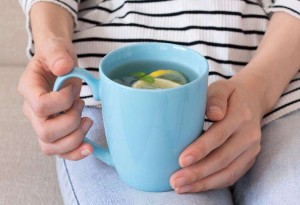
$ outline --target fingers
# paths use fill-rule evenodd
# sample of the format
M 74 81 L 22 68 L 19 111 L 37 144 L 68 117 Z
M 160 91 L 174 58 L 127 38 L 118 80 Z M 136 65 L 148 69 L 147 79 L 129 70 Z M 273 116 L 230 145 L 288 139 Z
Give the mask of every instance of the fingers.
M 174 189 L 186 185 L 193 183 L 200 180 L 221 170 L 228 166 L 233 161 L 244 152 L 251 147 L 259 146 L 260 142 L 260 129 L 250 127 L 249 129 L 244 129 L 243 132 L 238 132 L 234 134 L 220 147 L 211 152 L 208 156 L 193 165 L 180 170 L 174 174 L 172 176 L 170 180 L 171 184 Z
M 24 115 L 28 116 L 39 139 L 45 143 L 50 143 L 55 141 L 59 139 L 64 136 L 68 135 L 79 127 L 81 120 L 81 116 L 84 105 L 84 102 L 81 100 L 77 100 L 69 110 L 63 114 L 61 114 L 52 118 L 41 118 L 37 117 L 31 109 L 29 105 L 26 105 L 26 101 L 24 104 L 25 109 L 24 113 L 27 113 Z
M 52 85 L 55 78 L 52 74 L 47 73 L 43 72 L 42 63 L 34 59 L 28 66 L 20 81 L 18 89 L 20 93 L 25 99 L 29 104 L 36 115 L 40 117 L 47 117 L 56 113 L 64 111 L 70 108 L 73 104 L 74 100 L 78 98 L 80 91 L 80 81 L 76 80 L 77 81 L 73 80 L 58 92 L 52 92 Z
M 72 84 L 68 85 L 57 92 L 44 93 L 38 96 L 37 95 L 34 102 L 33 100 L 35 99 L 33 98 L 29 101 L 31 105 L 31 107 L 35 114 L 40 117 L 44 117 L 51 116 L 51 115 L 65 111 L 71 108 L 72 104 L 78 99 L 78 90 L 73 87 L 76 87 Z
M 52 118 L 41 120 L 33 116 L 32 119 L 32 123 L 34 126 L 39 139 L 46 143 L 51 143 L 57 140 L 63 136 L 65 136 L 69 134 L 79 127 L 80 124 L 82 111 L 84 106 L 84 102 L 81 100 L 77 100 L 69 110 L 63 114 L 61 114 Z
M 76 57 L 75 52 L 71 44 L 59 39 L 48 39 L 39 49 L 34 57 L 29 63 L 25 71 L 22 75 L 19 84 L 18 89 L 20 93 L 30 105 L 37 116 L 44 117 L 66 110 L 70 108 L 74 101 L 79 96 L 81 85 L 81 81 L 77 79 L 69 80 L 73 83 L 66 84 L 66 87 L 57 92 L 52 92 L 54 82 L 57 76 L 70 72 L 76 63 Z
M 81 121 L 80 126 L 74 131 L 68 135 L 54 142 L 50 143 L 46 143 L 41 140 L 39 140 L 40 145 L 43 152 L 44 153 L 49 156 L 54 155 L 60 154 L 64 154 L 72 151 L 79 147 L 82 143 L 83 139 L 93 123 L 89 118 L 83 118 Z M 91 150 L 88 151 L 91 153 Z
M 205 133 L 183 151 L 179 158 L 179 163 L 182 167 L 186 167 L 202 159 L 212 151 L 223 144 L 241 125 L 251 121 L 254 115 L 249 107 L 243 102 L 239 98 L 240 93 L 233 92 L 228 102 L 227 114 L 223 120 L 219 122 L 215 122 Z
M 80 155 L 90 153 L 92 149 L 89 145 L 82 145 L 82 140 L 88 130 L 92 124 L 91 120 L 85 118 L 81 120 L 81 115 L 84 104 L 83 100 L 78 100 L 81 87 L 81 80 L 77 79 L 71 79 L 66 82 L 64 87 L 59 92 L 52 92 L 53 86 L 57 76 L 66 74 L 72 70 L 77 63 L 75 51 L 71 44 L 61 39 L 48 39 L 44 44 L 39 46 L 35 55 L 28 65 L 25 71 L 22 75 L 18 87 L 18 91 L 25 98 L 23 109 L 25 116 L 29 118 L 38 136 L 40 144 L 44 153 L 48 155 L 61 154 L 73 159 L 79 159 L 78 151 L 73 150 L 79 150 Z M 65 113 L 57 116 L 56 114 L 64 111 Z M 84 147 L 89 149 L 81 151 Z
M 200 160 L 206 156 L 212 151 L 216 148 L 223 144 L 233 133 L 240 124 L 242 120 L 237 112 L 228 114 L 222 123 L 215 123 L 200 137 L 183 151 L 179 158 L 179 163 L 181 167 L 186 167 Z
M 49 155 L 54 155 L 58 154 L 69 159 L 77 160 L 83 158 L 91 153 L 92 153 L 92 147 L 87 145 L 83 146 L 82 141 L 84 137 L 92 125 L 92 121 L 88 118 L 81 118 L 82 110 L 84 106 L 84 102 L 81 100 L 77 100 L 69 110 L 63 114 L 56 116 L 52 118 L 40 118 L 36 116 L 29 105 L 25 101 L 23 108 L 24 113 L 30 120 L 38 136 L 39 142 L 42 150 L 44 154 Z
M 204 191 L 213 189 L 217 189 L 227 187 L 232 185 L 252 167 L 255 161 L 255 158 L 260 151 L 260 146 L 257 146 L 245 152 L 241 155 L 224 169 L 214 174 L 188 185 L 178 188 L 174 189 L 177 193 L 196 192 Z
M 179 193 L 205 191 L 205 190 L 221 188 L 229 186 L 236 182 L 253 164 L 257 155 L 260 150 L 260 143 L 261 133 L 260 124 L 261 120 L 260 115 L 261 109 L 259 104 L 251 95 L 245 87 L 232 81 L 220 81 L 215 83 L 210 86 L 208 94 L 207 110 L 206 113 L 209 118 L 215 121 L 211 127 L 200 137 L 183 151 L 179 158 L 179 163 L 182 169 L 172 175 L 170 182 L 173 188 Z
M 91 154 L 93 152 L 93 148 L 90 144 L 86 143 L 82 143 L 80 146 L 75 149 L 69 152 L 63 154 L 57 155 L 60 157 L 69 160 L 80 160 Z
M 230 96 L 233 92 L 234 91 L 234 87 L 229 84 L 225 81 L 218 81 L 214 83 L 213 83 L 208 87 L 207 102 L 206 116 L 211 120 L 214 121 L 218 121 L 223 119 L 224 118 L 227 111 L 227 102 Z

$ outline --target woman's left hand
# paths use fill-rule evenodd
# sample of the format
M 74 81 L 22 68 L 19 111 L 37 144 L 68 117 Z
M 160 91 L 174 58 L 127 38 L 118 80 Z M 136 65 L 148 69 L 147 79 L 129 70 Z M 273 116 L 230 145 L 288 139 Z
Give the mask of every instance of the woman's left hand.
M 232 185 L 252 167 L 260 150 L 261 130 L 261 121 L 263 114 L 261 100 L 262 93 L 256 89 L 260 86 L 255 83 L 246 83 L 234 77 L 228 80 L 217 81 L 209 86 L 208 93 L 206 115 L 210 120 L 215 121 L 211 127 L 200 137 L 183 151 L 179 158 L 179 163 L 182 168 L 171 176 L 170 183 L 177 193 L 198 192 L 214 189 L 224 188 Z

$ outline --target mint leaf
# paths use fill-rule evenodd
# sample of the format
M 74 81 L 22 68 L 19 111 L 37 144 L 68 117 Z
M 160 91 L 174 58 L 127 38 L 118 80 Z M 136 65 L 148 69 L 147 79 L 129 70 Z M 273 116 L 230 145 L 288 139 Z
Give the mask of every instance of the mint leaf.
M 155 79 L 151 76 L 148 75 L 144 72 L 132 72 L 134 73 L 130 73 L 129 75 L 145 82 L 151 84 L 155 82 Z
M 143 75 L 145 76 L 140 77 L 140 81 L 141 80 L 150 84 L 152 84 L 156 81 L 155 80 L 152 76 L 147 75 Z
M 146 75 L 146 73 L 142 72 L 132 72 L 134 73 L 130 73 L 130 76 L 138 78 L 140 78 Z

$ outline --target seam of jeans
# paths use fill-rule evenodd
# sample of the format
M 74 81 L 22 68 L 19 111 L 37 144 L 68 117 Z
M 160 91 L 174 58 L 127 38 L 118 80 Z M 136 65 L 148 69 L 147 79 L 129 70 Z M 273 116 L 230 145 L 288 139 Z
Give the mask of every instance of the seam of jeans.
M 80 205 L 76 192 L 75 192 L 73 184 L 70 176 L 69 171 L 66 164 L 66 160 L 64 158 L 63 161 L 65 168 L 68 179 L 69 182 L 74 196 L 76 200 L 77 205 Z

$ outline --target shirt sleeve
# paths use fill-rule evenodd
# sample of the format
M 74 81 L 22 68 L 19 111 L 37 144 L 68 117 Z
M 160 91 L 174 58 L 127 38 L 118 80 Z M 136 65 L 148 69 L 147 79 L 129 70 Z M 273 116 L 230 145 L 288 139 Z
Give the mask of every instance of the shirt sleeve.
M 40 2 L 48 2 L 56 4 L 64 8 L 73 16 L 75 24 L 77 25 L 77 19 L 78 7 L 80 0 L 19 0 L 21 6 L 27 18 L 29 17 L 29 12 L 31 8 L 35 3 Z
M 271 1 L 274 2 L 265 10 L 269 13 L 271 13 L 281 11 L 288 13 L 293 16 L 299 19 L 300 19 L 300 0 L 275 0 Z
M 77 16 L 80 0 L 19 0 L 19 2 L 25 14 L 26 20 L 26 28 L 28 35 L 28 40 L 27 53 L 28 57 L 32 57 L 34 54 L 35 53 L 33 43 L 34 43 L 33 40 L 30 25 L 30 21 L 29 14 L 30 10 L 35 3 L 40 2 L 46 2 L 53 3 L 60 6 L 68 11 L 72 16 L 74 20 L 75 28 L 78 24 L 78 20 Z

